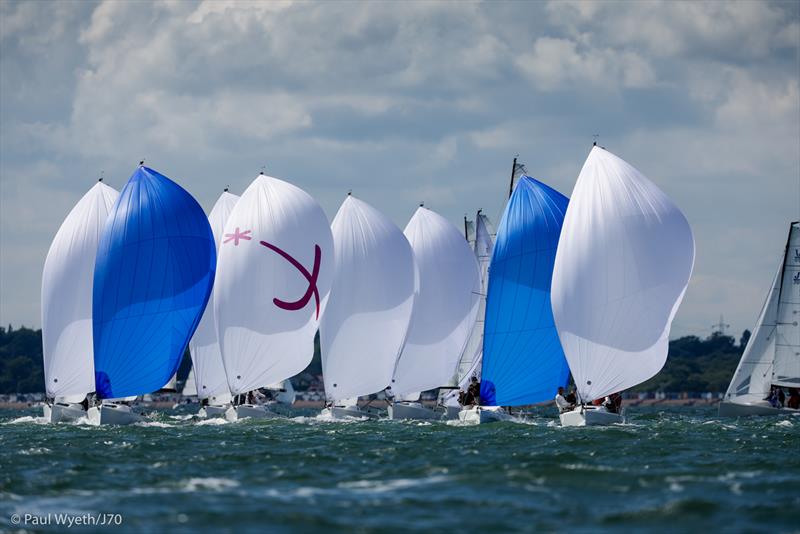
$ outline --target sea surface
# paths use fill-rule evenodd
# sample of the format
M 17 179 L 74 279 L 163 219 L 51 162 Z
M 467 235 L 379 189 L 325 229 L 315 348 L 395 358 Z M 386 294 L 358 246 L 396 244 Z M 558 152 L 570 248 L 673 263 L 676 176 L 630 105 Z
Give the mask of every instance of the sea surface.
M 631 408 L 625 425 L 602 428 L 561 428 L 553 411 L 543 409 L 529 413 L 523 421 L 471 426 L 453 424 L 372 420 L 340 422 L 316 420 L 313 411 L 297 412 L 287 419 L 228 423 L 218 420 L 201 421 L 191 416 L 196 406 L 150 413 L 149 421 L 126 427 L 94 427 L 83 424 L 44 425 L 37 421 L 38 410 L 0 410 L 0 530 L 36 532 L 327 532 L 591 532 L 800 532 L 800 416 L 720 420 L 712 408 Z M 95 514 L 119 514 L 104 517 L 112 524 L 66 528 L 56 522 Z M 31 524 L 49 518 L 50 525 Z

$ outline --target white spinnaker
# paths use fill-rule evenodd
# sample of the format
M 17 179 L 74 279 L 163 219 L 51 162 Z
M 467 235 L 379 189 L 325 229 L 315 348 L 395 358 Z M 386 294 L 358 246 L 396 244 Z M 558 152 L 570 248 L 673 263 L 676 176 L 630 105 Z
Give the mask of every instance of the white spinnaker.
M 108 215 L 119 195 L 117 191 L 99 181 L 81 199 L 69 213 L 56 234 L 48 252 L 43 269 L 41 296 L 43 354 L 46 389 L 48 398 L 68 397 L 71 401 L 95 390 L 93 355 L 93 327 L 92 323 L 93 275 L 98 242 Z
M 415 300 L 414 311 L 405 344 L 395 370 L 391 388 L 394 395 L 401 398 L 418 397 L 420 392 L 446 385 L 451 379 L 473 328 L 478 310 L 480 276 L 475 255 L 457 228 L 440 215 L 424 207 L 419 207 L 403 231 L 412 248 L 419 273 L 419 292 Z
M 334 263 L 334 250 L 330 227 L 322 208 L 308 193 L 290 183 L 262 174 L 256 178 L 242 195 L 228 218 L 218 258 L 214 297 L 215 319 L 221 351 L 230 391 L 236 395 L 291 377 L 304 369 L 313 357 L 315 335 L 330 289 Z
M 198 394 L 195 375 L 194 366 L 190 370 L 185 382 L 183 389 L 181 393 L 183 397 L 193 396 L 197 396 Z
M 214 288 L 211 296 L 198 326 L 189 344 L 193 365 L 192 371 L 196 371 L 197 394 L 200 399 L 208 398 L 228 391 L 228 384 L 223 363 L 214 320 Z M 240 196 L 224 191 L 214 205 L 208 217 L 214 238 L 217 252 L 219 251 L 223 236 L 225 225 Z M 218 266 L 216 277 L 220 276 Z
M 589 401 L 637 385 L 656 374 L 666 362 L 670 326 L 690 279 L 694 258 L 694 240 L 687 220 L 673 202 L 656 186 L 629 164 L 604 149 L 593 147 L 577 180 L 565 217 L 555 261 L 551 295 L 554 318 L 562 345 L 582 401 Z
M 772 380 L 772 384 L 776 385 L 796 388 L 800 386 L 800 223 L 792 223 L 790 230 L 789 240 L 784 264 L 778 308 L 775 345 L 775 356 Z
M 394 368 L 408 331 L 414 302 L 416 284 L 413 252 L 405 236 L 387 217 L 363 201 L 348 195 L 331 224 L 336 252 L 336 267 L 330 299 L 320 327 L 320 339 L 325 390 L 327 399 L 334 401 L 380 392 L 390 384 Z
M 784 266 L 784 253 L 753 332 L 749 340 L 726 393 L 725 400 L 740 403 L 751 403 L 763 401 L 769 393 L 773 374 L 773 364 L 775 357 L 775 338 L 781 280 Z
M 494 247 L 493 235 L 491 224 L 487 217 L 479 212 L 476 218 L 476 238 L 474 244 L 474 252 L 478 262 L 480 274 L 480 284 L 477 315 L 475 323 L 468 341 L 462 354 L 451 385 L 459 387 L 444 396 L 443 404 L 450 406 L 458 406 L 458 390 L 466 390 L 470 382 L 472 376 L 481 377 L 481 366 L 486 306 L 486 299 L 488 290 L 489 266 Z

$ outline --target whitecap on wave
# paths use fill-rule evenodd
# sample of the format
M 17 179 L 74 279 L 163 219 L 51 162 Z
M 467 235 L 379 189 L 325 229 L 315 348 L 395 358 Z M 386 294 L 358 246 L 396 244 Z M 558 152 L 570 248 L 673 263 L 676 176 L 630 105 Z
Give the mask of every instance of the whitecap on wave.
M 230 422 L 224 418 L 215 417 L 217 418 L 210 418 L 201 420 L 194 424 L 198 426 L 213 426 L 229 424 Z
M 2 423 L 3 424 L 17 424 L 28 423 L 43 424 L 47 424 L 45 417 L 24 416 Z

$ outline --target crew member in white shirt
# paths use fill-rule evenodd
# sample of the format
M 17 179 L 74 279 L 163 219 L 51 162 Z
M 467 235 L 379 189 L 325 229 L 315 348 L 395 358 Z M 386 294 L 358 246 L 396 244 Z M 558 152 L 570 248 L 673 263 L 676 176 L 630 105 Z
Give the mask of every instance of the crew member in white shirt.
M 555 397 L 555 402 L 558 408 L 560 413 L 564 413 L 573 409 L 574 405 L 568 402 L 564 396 L 564 388 L 559 386 L 557 394 Z

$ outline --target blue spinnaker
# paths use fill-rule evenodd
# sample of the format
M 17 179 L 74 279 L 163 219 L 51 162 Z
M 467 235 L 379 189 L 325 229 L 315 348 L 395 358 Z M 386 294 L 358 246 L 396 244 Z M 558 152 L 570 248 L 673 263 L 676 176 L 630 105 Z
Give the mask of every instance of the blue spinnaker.
M 550 296 L 552 274 L 559 237 L 568 203 L 567 196 L 528 176 L 522 176 L 519 181 L 506 207 L 498 230 L 489 270 L 489 281 L 485 322 L 481 386 L 481 400 L 484 405 L 519 406 L 550 400 L 554 397 L 558 386 L 566 386 L 569 370 L 553 319 Z
M 93 326 L 96 393 L 102 398 L 115 398 L 144 394 L 158 390 L 177 370 L 188 342 L 197 327 L 212 289 L 216 264 L 215 242 L 206 215 L 195 199 L 186 191 L 168 178 L 149 168 L 140 166 L 129 179 L 107 219 L 99 244 L 95 266 L 93 292 Z

